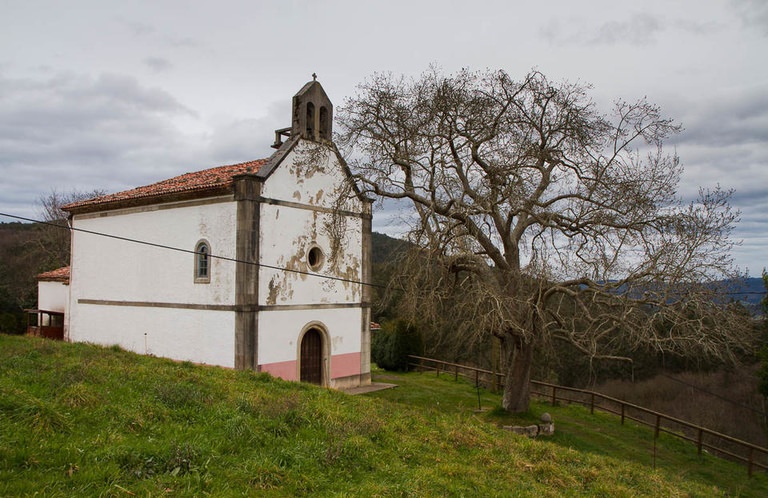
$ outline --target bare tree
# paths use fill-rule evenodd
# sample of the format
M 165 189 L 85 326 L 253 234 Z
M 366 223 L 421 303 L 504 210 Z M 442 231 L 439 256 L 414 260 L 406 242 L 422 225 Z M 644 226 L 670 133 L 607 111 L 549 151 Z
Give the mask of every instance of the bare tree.
M 97 189 L 89 192 L 74 190 L 64 193 L 52 189 L 48 195 L 41 195 L 38 201 L 39 211 L 39 220 L 45 223 L 40 224 L 36 243 L 41 251 L 44 259 L 41 264 L 48 269 L 53 269 L 68 265 L 70 261 L 70 234 L 68 222 L 68 214 L 60 208 L 65 205 L 71 203 L 104 195 L 105 191 Z
M 556 340 L 568 341 L 591 358 L 631 359 L 619 352 L 650 346 L 664 351 L 728 359 L 747 344 L 749 327 L 742 327 L 743 316 L 729 312 L 728 306 L 714 297 L 717 282 L 733 277 L 730 233 L 740 214 L 729 207 L 730 192 L 719 188 L 701 191 L 698 200 L 685 204 L 676 192 L 682 167 L 676 155 L 663 152 L 663 141 L 681 129 L 645 99 L 634 103 L 618 101 L 609 115 L 599 113 L 584 85 L 551 82 L 536 70 L 517 82 L 502 71 L 477 73 L 464 70 L 448 77 L 432 69 L 416 80 L 377 74 L 359 87 L 358 95 L 347 100 L 337 117 L 344 132 L 337 138 L 355 160 L 349 163 L 368 192 L 384 198 L 409 200 L 415 211 L 409 240 L 421 248 L 415 264 L 406 265 L 398 285 L 406 289 L 406 302 L 414 318 L 448 324 L 467 342 L 491 333 L 501 340 L 506 362 L 503 408 L 513 412 L 528 410 L 529 381 L 535 348 L 548 347 Z

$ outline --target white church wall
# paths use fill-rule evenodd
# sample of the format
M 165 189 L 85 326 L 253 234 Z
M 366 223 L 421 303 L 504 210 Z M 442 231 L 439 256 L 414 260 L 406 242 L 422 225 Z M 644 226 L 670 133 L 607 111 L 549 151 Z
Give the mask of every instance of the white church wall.
M 75 231 L 73 237 L 73 249 L 70 286 L 70 315 L 68 321 L 69 339 L 75 341 L 87 341 L 105 345 L 116 344 L 133 351 L 184 360 L 228 366 L 234 364 L 234 313 L 225 310 L 234 304 L 235 262 L 210 258 L 210 283 L 195 283 L 194 254 Z M 183 205 L 170 209 L 139 208 L 109 213 L 105 216 L 79 215 L 74 217 L 73 223 L 75 228 L 104 233 L 192 251 L 201 239 L 208 240 L 212 255 L 234 258 L 236 209 L 234 201 Z
M 234 313 L 226 311 L 197 310 L 149 307 L 114 306 L 93 304 L 81 304 L 76 307 L 78 315 L 75 328 L 70 330 L 77 335 L 72 339 L 78 342 L 89 342 L 106 346 L 116 345 L 137 353 L 234 368 Z
M 234 301 L 235 263 L 212 257 L 210 283 L 194 283 L 194 254 L 76 231 L 73 236 L 72 285 L 73 298 L 191 304 L 232 305 Z M 110 213 L 106 216 L 77 215 L 73 227 L 190 251 L 194 251 L 196 245 L 202 238 L 209 242 L 212 254 L 234 259 L 236 207 L 234 201 L 209 204 L 183 206 L 172 209 L 142 210 Z

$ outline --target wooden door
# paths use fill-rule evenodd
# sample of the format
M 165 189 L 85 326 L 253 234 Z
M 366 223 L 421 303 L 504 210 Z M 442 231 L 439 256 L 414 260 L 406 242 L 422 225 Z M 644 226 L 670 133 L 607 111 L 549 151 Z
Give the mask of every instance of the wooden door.
M 304 335 L 301 342 L 300 373 L 300 381 L 321 385 L 323 380 L 322 359 L 322 336 L 319 330 L 313 328 L 307 331 Z

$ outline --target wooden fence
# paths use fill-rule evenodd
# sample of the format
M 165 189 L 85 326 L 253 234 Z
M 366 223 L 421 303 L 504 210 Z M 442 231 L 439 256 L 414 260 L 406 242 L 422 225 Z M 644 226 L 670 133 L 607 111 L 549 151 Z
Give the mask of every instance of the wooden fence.
M 546 399 L 554 405 L 559 402 L 576 403 L 588 407 L 593 414 L 596 409 L 619 416 L 623 425 L 626 419 L 654 428 L 654 441 L 663 432 L 695 444 L 700 455 L 705 450 L 713 454 L 731 459 L 746 465 L 750 477 L 755 469 L 768 470 L 768 448 L 761 447 L 662 413 L 647 409 L 637 405 L 592 391 L 568 387 L 531 380 L 531 394 Z M 496 390 L 503 385 L 503 374 L 458 364 L 416 356 L 409 356 L 409 367 L 415 368 L 421 371 L 426 370 L 451 375 L 456 379 L 461 376 L 472 381 L 477 385 Z

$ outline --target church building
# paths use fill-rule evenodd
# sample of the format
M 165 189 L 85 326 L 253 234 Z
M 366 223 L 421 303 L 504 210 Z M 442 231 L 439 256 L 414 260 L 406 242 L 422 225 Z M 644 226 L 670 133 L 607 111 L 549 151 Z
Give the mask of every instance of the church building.
M 111 345 L 116 344 L 131 351 L 206 364 L 267 372 L 282 378 L 339 388 L 370 384 L 370 330 L 371 200 L 361 194 L 332 139 L 333 106 L 318 81 L 310 81 L 293 98 L 291 127 L 276 130 L 275 151 L 271 157 L 197 171 L 138 188 L 67 205 L 73 230 L 65 340 Z

